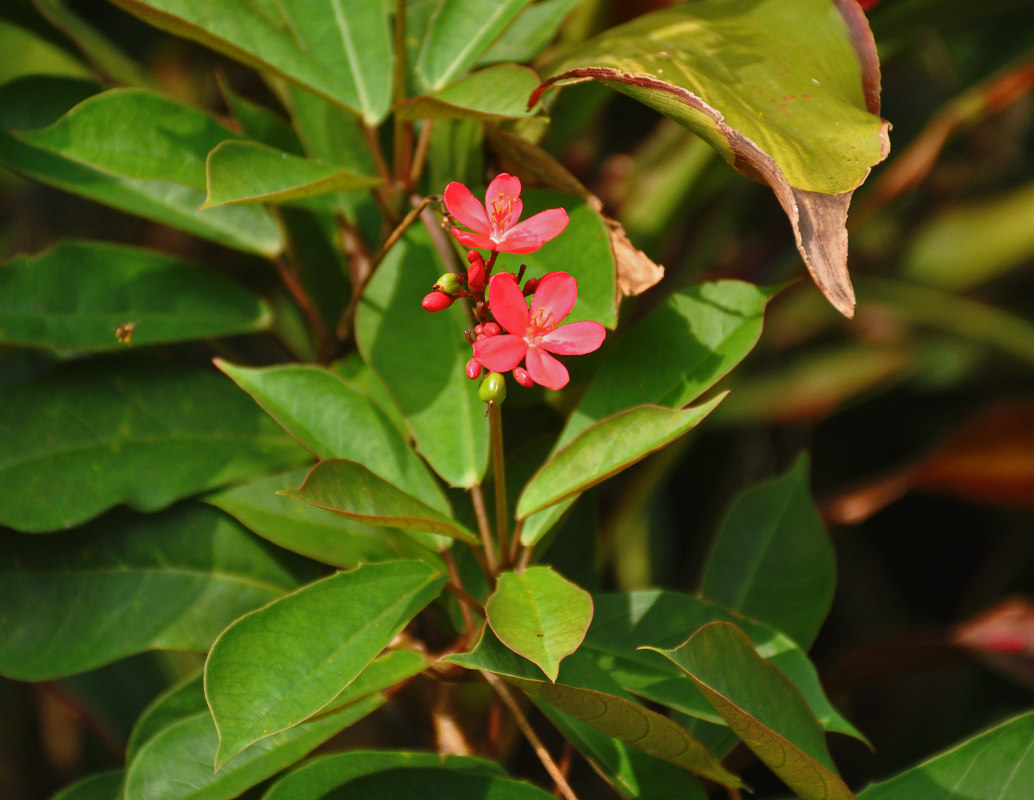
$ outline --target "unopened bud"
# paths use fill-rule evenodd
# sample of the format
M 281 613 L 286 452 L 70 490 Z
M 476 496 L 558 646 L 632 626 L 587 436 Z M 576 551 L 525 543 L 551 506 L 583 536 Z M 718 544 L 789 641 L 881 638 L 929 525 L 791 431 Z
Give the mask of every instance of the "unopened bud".
M 486 280 L 486 266 L 484 260 L 478 252 L 474 251 L 469 251 L 468 256 L 470 266 L 467 272 L 467 280 L 468 286 L 471 292 L 481 292 L 485 288 Z
M 482 402 L 489 403 L 500 403 L 506 398 L 506 390 L 505 377 L 501 373 L 493 372 L 489 372 L 484 378 L 478 388 L 478 397 Z
M 484 323 L 482 331 L 486 337 L 497 336 L 501 331 L 499 325 L 493 322 Z
M 472 380 L 476 380 L 481 375 L 481 365 L 476 358 L 471 358 L 467 363 L 465 369 L 467 377 Z
M 456 273 L 445 273 L 436 281 L 435 288 L 439 291 L 452 296 L 462 289 L 460 278 Z
M 524 286 L 523 291 L 524 296 L 529 296 L 535 292 L 538 286 L 539 282 L 539 278 L 531 278 L 527 280 Z
M 429 312 L 438 312 L 447 309 L 452 303 L 454 298 L 451 296 L 442 292 L 434 291 L 424 297 L 422 301 L 422 307 Z
M 519 366 L 514 368 L 512 372 L 515 379 L 520 385 L 530 389 L 534 385 L 534 382 L 527 371 L 522 367 Z

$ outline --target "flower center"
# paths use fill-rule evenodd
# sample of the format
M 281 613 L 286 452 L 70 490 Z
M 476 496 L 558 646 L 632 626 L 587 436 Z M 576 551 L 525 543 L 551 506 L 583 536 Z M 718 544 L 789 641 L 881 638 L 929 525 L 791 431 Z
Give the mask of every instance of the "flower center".
M 540 308 L 531 319 L 525 341 L 530 345 L 534 345 L 538 343 L 541 338 L 554 330 L 557 326 L 553 318 L 553 311 L 544 308 Z
M 506 227 L 506 223 L 513 210 L 514 205 L 513 198 L 506 195 L 500 194 L 490 201 L 489 213 L 491 218 L 491 223 L 494 231 L 498 233 L 503 233 Z

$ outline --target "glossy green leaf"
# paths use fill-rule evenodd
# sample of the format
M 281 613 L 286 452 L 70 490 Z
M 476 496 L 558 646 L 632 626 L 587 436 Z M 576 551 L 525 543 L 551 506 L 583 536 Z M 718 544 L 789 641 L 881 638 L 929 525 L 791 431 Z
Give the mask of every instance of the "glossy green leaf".
M 116 362 L 68 365 L 39 380 L 6 387 L 0 409 L 0 523 L 27 532 L 51 531 L 76 525 L 121 502 L 141 511 L 157 511 L 182 497 L 304 462 L 307 454 L 230 382 L 216 374 L 139 361 L 126 365 Z
M 541 0 L 525 8 L 516 19 L 480 58 L 478 64 L 502 62 L 512 62 L 525 63 L 534 59 L 555 37 L 568 13 L 576 6 L 579 0 Z
M 303 199 L 337 191 L 369 188 L 379 184 L 381 179 L 353 173 L 333 164 L 297 156 L 255 142 L 229 141 L 221 144 L 209 154 L 207 162 L 207 196 L 202 208 L 210 208 L 228 204 L 269 202 L 276 203 Z
M 335 0 L 332 10 L 323 5 L 317 10 L 301 0 L 280 4 L 276 8 L 291 17 L 293 32 L 278 15 L 270 16 L 256 3 L 238 4 L 231 7 L 212 8 L 195 0 L 112 0 L 119 6 L 150 24 L 174 34 L 199 42 L 248 66 L 273 73 L 292 82 L 302 85 L 358 114 L 366 112 L 356 76 L 358 64 L 346 60 L 352 37 L 342 38 L 345 33 L 338 23 L 347 7 L 351 13 L 363 13 L 364 4 L 355 0 Z M 381 41 L 377 29 L 371 29 L 367 38 L 371 46 Z M 372 11 L 381 12 L 381 3 L 366 3 L 366 18 Z M 334 25 L 330 24 L 328 10 L 333 13 Z M 313 32 L 317 24 L 322 25 L 322 31 Z
M 95 84 L 43 76 L 32 76 L 0 87 L 0 162 L 26 177 L 129 213 L 171 226 L 235 249 L 268 257 L 279 253 L 283 246 L 281 234 L 266 209 L 256 206 L 198 210 L 205 196 L 201 189 L 163 180 L 143 180 L 110 174 L 46 150 L 31 146 L 3 131 L 15 130 L 23 132 L 44 127 L 54 122 L 72 105 L 95 93 L 98 88 Z
M 342 459 L 329 459 L 320 462 L 312 469 L 299 489 L 281 492 L 284 496 L 294 498 L 365 524 L 390 527 L 408 531 L 434 534 L 439 537 L 448 537 L 474 544 L 479 541 L 476 535 L 462 524 L 417 498 L 404 492 L 382 479 L 360 464 Z M 440 550 L 448 543 L 436 538 L 427 544 Z M 426 541 L 426 537 L 420 537 L 419 541 Z
M 50 800 L 121 800 L 124 775 L 124 770 L 117 769 L 91 775 L 84 778 L 52 796 Z
M 186 504 L 160 514 L 140 516 L 126 512 L 112 514 L 75 531 L 45 537 L 5 534 L 0 554 L 0 673 L 17 680 L 43 680 L 82 672 L 147 649 L 206 650 L 222 629 L 237 617 L 288 592 L 298 583 L 264 544 L 216 509 Z
M 265 106 L 254 102 L 236 91 L 230 84 L 225 75 L 217 74 L 216 78 L 224 103 L 240 129 L 247 138 L 294 155 L 303 156 L 305 152 L 293 127 L 276 112 Z
M 204 694 L 203 675 L 200 670 L 164 691 L 147 706 L 137 719 L 132 729 L 126 748 L 125 763 L 131 763 L 141 748 L 163 730 L 177 721 L 207 711 L 207 702 Z
M 815 280 L 837 308 L 850 317 L 855 303 L 846 267 L 847 236 L 844 228 L 851 192 L 862 183 L 871 167 L 883 159 L 889 147 L 886 124 L 879 117 L 879 72 L 874 43 L 863 13 L 854 5 L 818 0 L 801 0 L 789 8 L 775 1 L 725 0 L 704 4 L 684 4 L 645 15 L 605 32 L 568 55 L 555 68 L 551 81 L 594 78 L 662 112 L 706 140 L 734 167 L 769 184 L 789 217 L 801 252 Z
M 890 779 L 873 784 L 857 794 L 860 800 L 1027 800 L 1034 782 L 1034 713 L 1027 713 L 1000 724 Z
M 387 386 L 414 437 L 417 449 L 442 478 L 452 486 L 468 488 L 479 482 L 487 469 L 489 431 L 484 404 L 477 400 L 475 387 L 463 371 L 472 354 L 462 331 L 471 324 L 460 302 L 445 311 L 431 314 L 421 309 L 421 301 L 445 270 L 424 229 L 410 227 L 410 232 L 389 252 L 368 283 L 356 315 L 356 341 L 365 362 L 374 369 Z
M 531 116 L 534 112 L 528 110 L 528 99 L 540 82 L 538 75 L 531 69 L 517 64 L 507 63 L 489 67 L 465 77 L 434 93 L 409 99 L 396 107 L 396 115 L 401 119 L 413 120 L 424 119 L 472 119 L 493 120 Z
M 229 800 L 294 763 L 328 739 L 356 722 L 383 704 L 385 697 L 372 695 L 338 711 L 273 735 L 255 744 L 217 772 L 213 768 L 219 743 L 217 732 L 210 713 L 206 711 L 184 718 L 168 726 L 143 746 L 127 770 L 123 800 Z
M 421 609 L 437 595 L 444 582 L 431 567 L 416 561 L 396 561 L 368 565 L 315 582 L 238 620 L 218 637 L 205 665 L 205 691 L 219 732 L 218 769 L 255 742 L 292 727 L 326 707 L 383 649 Z
M 502 769 L 496 762 L 478 758 L 433 753 L 398 751 L 358 750 L 327 755 L 313 759 L 292 770 L 277 780 L 263 796 L 262 800 L 320 800 L 336 789 L 360 777 L 391 769 L 415 769 L 429 767 L 438 767 L 449 770 L 503 776 Z
M 810 648 L 832 604 L 836 581 L 836 559 L 833 547 L 809 490 L 809 460 L 803 455 L 788 472 L 779 478 L 750 488 L 735 499 L 724 520 L 704 569 L 700 591 L 703 597 L 736 610 L 785 632 L 804 649 Z
M 815 669 L 806 656 L 788 637 L 766 626 L 740 617 L 720 607 L 691 596 L 674 592 L 652 590 L 635 592 L 594 595 L 594 619 L 578 655 L 592 659 L 625 689 L 635 694 L 697 718 L 724 725 L 723 721 L 673 663 L 642 647 L 670 649 L 681 645 L 690 633 L 714 621 L 734 622 L 744 630 L 760 653 L 780 669 L 798 688 L 825 729 L 852 736 L 864 742 L 864 737 L 837 712 L 825 697 Z
M 232 515 L 252 531 L 281 547 L 336 567 L 350 569 L 362 563 L 391 560 L 399 558 L 425 558 L 434 556 L 402 532 L 363 524 L 306 503 L 282 496 L 278 492 L 300 486 L 308 472 L 306 468 L 277 474 L 227 488 L 205 497 L 205 501 Z
M 440 486 L 423 463 L 404 442 L 389 421 L 374 403 L 331 371 L 309 365 L 288 365 L 257 369 L 235 366 L 220 360 L 216 364 L 302 444 L 320 458 L 344 458 L 359 463 L 385 480 L 443 513 L 450 514 L 450 506 Z
M 720 765 L 694 737 L 670 719 L 648 709 L 627 695 L 599 666 L 577 654 L 565 660 L 556 683 L 544 681 L 531 663 L 509 650 L 486 628 L 474 651 L 445 657 L 445 661 L 471 669 L 485 670 L 501 675 L 527 693 L 619 740 L 688 771 L 705 776 L 725 785 L 740 786 L 739 780 Z
M 706 795 L 700 785 L 691 774 L 663 760 L 628 745 L 616 738 L 605 734 L 593 727 L 533 696 L 533 702 L 561 733 L 596 769 L 620 795 L 631 800 L 670 800 L 677 797 L 683 800 L 705 800 Z
M 595 423 L 547 460 L 526 485 L 518 502 L 516 514 L 519 519 L 579 493 L 619 472 L 688 432 L 726 397 L 722 394 L 700 405 L 680 410 L 674 410 L 657 406 L 638 406 Z
M 744 633 L 731 623 L 715 622 L 700 629 L 676 650 L 657 650 L 678 665 L 746 745 L 795 792 L 804 800 L 853 800 L 854 795 L 837 775 L 824 740 L 823 731 L 804 698 L 792 683 L 772 664 L 760 656 Z
M 681 408 L 698 397 L 728 373 L 753 349 L 761 334 L 764 310 L 774 291 L 738 281 L 716 281 L 687 288 L 673 295 L 634 326 L 614 347 L 565 425 L 557 446 L 562 447 L 595 421 L 637 404 L 654 403 L 672 408 Z
M 579 647 L 592 618 L 592 598 L 587 592 L 546 566 L 532 566 L 520 573 L 505 572 L 500 575 L 494 591 L 486 603 L 487 620 L 496 636 L 508 647 L 539 666 L 551 681 L 556 681 L 561 661 Z
M 392 423 L 401 436 L 409 443 L 412 438 L 406 426 L 405 421 L 389 391 L 381 379 L 362 359 L 357 352 L 353 352 L 346 357 L 332 364 L 327 368 L 337 375 L 351 387 L 368 397 Z
M 272 312 L 261 299 L 237 284 L 208 268 L 148 250 L 98 242 L 66 241 L 39 255 L 13 259 L 0 270 L 0 341 L 31 346 L 96 351 L 127 347 L 116 335 L 116 329 L 127 323 L 133 324 L 132 346 L 200 339 L 251 332 L 269 326 Z
M 343 797 L 404 798 L 408 800 L 440 800 L 444 797 L 454 800 L 551 800 L 553 795 L 534 785 L 506 777 L 466 770 L 459 771 L 445 767 L 431 767 L 397 768 L 359 777 L 348 783 Z
M 531 0 L 440 0 L 430 19 L 416 64 L 416 74 L 426 88 L 433 90 L 440 89 L 465 73 L 488 47 L 521 12 Z
M 222 142 L 238 137 L 207 114 L 148 90 L 127 88 L 105 91 L 84 100 L 51 125 L 38 130 L 18 131 L 14 134 L 24 143 L 109 174 L 133 179 L 171 182 L 201 190 L 205 190 L 205 161 L 209 152 Z

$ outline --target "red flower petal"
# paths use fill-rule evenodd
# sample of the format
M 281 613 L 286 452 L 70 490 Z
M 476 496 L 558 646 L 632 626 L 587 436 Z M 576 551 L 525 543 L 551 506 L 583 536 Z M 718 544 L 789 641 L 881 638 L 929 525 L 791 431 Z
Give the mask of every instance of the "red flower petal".
M 556 237 L 565 229 L 569 222 L 569 216 L 563 208 L 555 208 L 540 212 L 510 228 L 500 240 L 500 245 L 504 242 L 525 243 L 538 242 L 538 246 Z M 506 250 L 506 252 L 519 252 L 512 250 Z
M 551 272 L 541 278 L 533 296 L 531 306 L 531 317 L 534 318 L 541 309 L 552 314 L 554 324 L 559 324 L 569 313 L 577 298 L 577 281 L 565 272 Z
M 528 331 L 530 322 L 526 299 L 517 284 L 513 275 L 506 273 L 499 273 L 490 278 L 488 293 L 489 308 L 498 323 L 509 333 L 523 337 Z
M 528 351 L 528 347 L 524 339 L 518 336 L 504 334 L 483 339 L 474 343 L 473 352 L 476 359 L 485 367 L 494 372 L 505 372 L 511 370 L 519 364 Z
M 447 210 L 457 221 L 475 231 L 485 234 L 490 232 L 491 226 L 484 206 L 476 199 L 465 185 L 454 181 L 447 186 L 444 193 L 444 199 Z
M 600 323 L 593 321 L 581 321 L 567 324 L 559 327 L 539 340 L 539 346 L 547 351 L 561 355 L 580 355 L 592 352 L 598 349 L 605 338 L 606 330 Z
M 526 354 L 526 365 L 528 373 L 535 382 L 549 389 L 558 390 L 564 387 L 569 382 L 569 375 L 567 369 L 556 359 L 541 349 L 534 347 L 529 347 Z M 495 341 L 498 337 L 494 337 L 491 341 Z
M 493 251 L 498 249 L 497 245 L 493 239 L 487 235 L 465 231 L 457 227 L 453 227 L 452 232 L 456 239 L 462 244 L 469 247 L 476 247 Z

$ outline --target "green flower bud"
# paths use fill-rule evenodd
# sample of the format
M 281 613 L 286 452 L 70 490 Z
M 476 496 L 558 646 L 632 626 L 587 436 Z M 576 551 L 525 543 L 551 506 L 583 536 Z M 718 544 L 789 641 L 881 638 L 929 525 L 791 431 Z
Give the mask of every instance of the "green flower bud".
M 444 273 L 437 281 L 435 285 L 439 291 L 449 295 L 455 295 L 462 287 L 459 276 L 454 273 Z
M 496 372 L 489 372 L 482 380 L 478 389 L 478 398 L 483 402 L 488 403 L 493 402 L 499 404 L 506 398 L 506 384 L 504 375 Z

